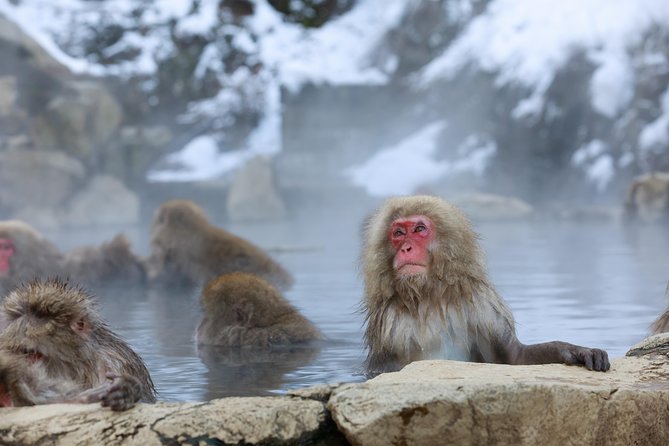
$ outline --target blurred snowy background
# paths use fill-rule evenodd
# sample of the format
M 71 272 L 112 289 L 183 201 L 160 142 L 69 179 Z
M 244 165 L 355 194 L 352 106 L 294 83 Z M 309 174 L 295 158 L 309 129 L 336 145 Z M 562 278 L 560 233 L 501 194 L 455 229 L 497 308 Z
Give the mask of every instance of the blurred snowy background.
M 568 206 L 621 206 L 631 179 L 642 173 L 669 169 L 669 1 L 659 0 L 254 0 L 0 0 L 0 217 L 22 217 L 42 227 L 133 220 L 128 211 L 173 195 L 176 189 L 189 198 L 219 197 L 222 218 L 277 218 L 307 202 L 348 204 L 355 199 L 426 191 L 450 197 L 467 192 L 482 192 L 517 198 L 540 209 Z M 111 210 L 110 193 L 123 213 Z

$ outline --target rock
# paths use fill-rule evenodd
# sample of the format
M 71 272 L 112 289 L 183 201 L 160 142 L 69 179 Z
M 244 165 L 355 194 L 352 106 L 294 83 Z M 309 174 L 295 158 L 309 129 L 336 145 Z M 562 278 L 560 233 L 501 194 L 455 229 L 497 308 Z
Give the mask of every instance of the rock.
M 661 221 L 666 221 L 669 217 L 669 173 L 665 172 L 654 172 L 636 178 L 630 187 L 625 202 L 625 216 L 627 219 L 650 223 Z
M 533 213 L 533 208 L 525 202 L 515 197 L 509 197 L 491 194 L 477 193 L 471 193 L 454 198 L 454 203 L 459 207 L 473 220 L 520 220 L 529 218 Z
M 11 115 L 14 111 L 16 107 L 16 102 L 18 97 L 16 77 L 11 76 L 0 76 L 0 117 L 4 118 Z
M 39 208 L 46 207 L 56 207 L 62 204 L 68 197 L 72 195 L 77 186 L 84 180 L 85 172 L 84 166 L 80 162 L 61 153 L 35 150 L 16 149 L 0 152 L 0 208 L 4 208 L 10 212 L 24 207 L 28 204 L 33 207 Z
M 627 357 L 614 360 L 608 373 L 591 372 L 583 368 L 556 364 L 532 366 L 516 366 L 445 361 L 424 361 L 412 363 L 399 372 L 381 375 L 363 384 L 348 384 L 334 390 L 328 405 L 339 428 L 352 444 L 377 445 L 400 444 L 500 444 L 516 445 L 559 444 L 655 445 L 666 444 L 669 433 L 669 363 L 666 354 L 659 357 Z
M 116 100 L 106 89 L 102 84 L 88 81 L 72 81 L 64 91 L 49 102 L 43 112 L 36 117 L 32 123 L 31 133 L 36 145 L 44 148 L 61 150 L 73 155 L 82 160 L 92 162 L 103 148 L 105 144 L 118 129 L 123 117 L 122 109 Z
M 654 354 L 660 354 L 669 355 L 669 333 L 663 332 L 651 336 L 643 340 L 631 347 L 625 356 L 640 356 Z
M 48 405 L 31 408 L 0 409 L 0 444 L 42 444 L 48 437 L 48 443 L 56 445 L 85 444 L 119 445 L 124 444 L 150 445 L 173 444 L 275 444 L 324 444 L 325 440 L 332 437 L 332 423 L 323 402 L 287 397 L 266 397 L 262 398 L 226 398 L 203 403 L 159 403 L 152 405 L 142 404 L 126 412 L 115 413 L 96 405 Z
M 235 221 L 254 220 L 252 221 L 278 219 L 283 218 L 286 213 L 285 206 L 275 187 L 274 176 L 270 158 L 259 156 L 252 159 L 237 172 L 229 190 L 227 201 L 227 211 L 229 219 Z
M 85 188 L 72 197 L 68 203 L 62 217 L 63 224 L 73 226 L 87 226 L 116 224 L 120 225 L 138 223 L 140 214 L 140 201 L 136 194 L 125 187 L 121 181 L 111 176 L 100 175 L 93 178 Z

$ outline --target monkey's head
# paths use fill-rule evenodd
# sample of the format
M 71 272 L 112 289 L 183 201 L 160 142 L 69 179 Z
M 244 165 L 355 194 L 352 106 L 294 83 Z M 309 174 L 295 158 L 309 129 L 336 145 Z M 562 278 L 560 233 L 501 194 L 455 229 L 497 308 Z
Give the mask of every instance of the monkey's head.
M 193 202 L 188 200 L 172 200 L 162 204 L 158 209 L 155 214 L 153 222 L 153 230 L 154 234 L 162 229 L 178 230 L 179 229 L 187 230 L 196 228 L 200 228 L 209 224 L 207 216 L 202 208 Z
M 14 290 L 5 298 L 2 309 L 8 324 L 6 328 L 0 335 L 0 350 L 11 353 L 15 356 L 24 358 L 27 364 L 40 363 L 46 367 L 61 370 L 64 364 L 69 368 L 76 368 L 79 363 L 83 369 L 88 367 L 87 360 L 96 353 L 87 351 L 93 347 L 88 343 L 96 326 L 105 325 L 93 309 L 93 303 L 89 295 L 80 288 L 70 287 L 67 283 L 56 279 L 49 281 L 35 281 Z
M 236 272 L 222 275 L 210 281 L 204 288 L 201 303 L 205 316 L 226 325 L 237 325 L 257 327 L 266 327 L 272 325 L 284 315 L 296 313 L 295 308 L 283 298 L 278 290 L 262 278 L 244 272 Z
M 454 282 L 465 275 L 485 275 L 482 256 L 478 243 L 477 237 L 464 213 L 447 201 L 433 196 L 394 197 L 386 201 L 367 223 L 365 242 L 362 261 L 368 293 L 390 296 L 393 291 L 393 285 L 402 282 L 422 283 L 428 281 Z

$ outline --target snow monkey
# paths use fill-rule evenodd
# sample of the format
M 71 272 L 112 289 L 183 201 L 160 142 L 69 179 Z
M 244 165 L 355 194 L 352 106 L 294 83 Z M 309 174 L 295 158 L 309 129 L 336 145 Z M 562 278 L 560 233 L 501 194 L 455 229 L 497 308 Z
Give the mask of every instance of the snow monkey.
M 111 331 L 94 309 L 93 301 L 82 289 L 73 287 L 62 281 L 52 280 L 48 281 L 35 281 L 17 288 L 8 294 L 2 306 L 2 313 L 8 324 L 6 328 L 0 335 L 0 406 L 17 406 L 63 402 L 98 402 L 116 411 L 129 409 L 138 401 L 155 402 L 155 388 L 145 364 L 129 345 Z
M 432 196 L 391 197 L 367 222 L 362 259 L 364 282 L 363 310 L 366 314 L 365 340 L 368 350 L 366 364 L 369 375 L 396 370 L 413 361 L 425 359 L 453 359 L 479 362 L 517 364 L 561 363 L 585 366 L 588 370 L 606 371 L 610 368 L 607 352 L 558 341 L 529 345 L 522 344 L 516 337 L 514 319 L 507 305 L 497 293 L 487 274 L 483 256 L 477 237 L 465 215 L 449 202 Z
M 236 272 L 220 276 L 209 282 L 203 290 L 201 302 L 203 315 L 196 333 L 196 340 L 198 344 L 212 345 L 224 347 L 258 347 L 262 348 L 299 343 L 322 339 L 322 333 L 280 294 L 278 290 L 263 279 L 247 273 Z
M 292 276 L 279 264 L 258 247 L 247 241 L 211 224 L 202 208 L 189 200 L 172 200 L 161 205 L 156 213 L 152 228 L 151 250 L 147 268 L 149 280 L 154 283 L 159 283 L 193 286 L 201 285 L 222 274 L 238 271 L 247 272 L 260 276 L 281 289 L 285 289 L 291 286 L 293 281 Z
M 5 293 L 10 291 L 22 283 L 41 278 L 53 277 L 62 273 L 62 255 L 56 247 L 34 228 L 25 222 L 18 220 L 5 220 L 0 222 L 0 300 Z

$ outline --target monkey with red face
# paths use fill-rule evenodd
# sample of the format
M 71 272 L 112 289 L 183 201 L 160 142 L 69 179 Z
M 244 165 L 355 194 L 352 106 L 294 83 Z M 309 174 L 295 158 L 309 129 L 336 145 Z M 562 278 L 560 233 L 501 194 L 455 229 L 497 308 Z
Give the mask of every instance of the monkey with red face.
M 394 198 L 387 201 L 368 222 L 362 261 L 365 283 L 363 306 L 366 316 L 365 340 L 369 350 L 366 365 L 370 375 L 397 370 L 412 361 L 426 359 L 452 359 L 481 362 L 515 364 L 565 363 L 584 366 L 590 370 L 605 371 L 610 367 L 607 352 L 558 341 L 529 345 L 522 344 L 517 338 L 512 314 L 489 280 L 477 237 L 465 215 L 453 205 L 437 197 L 415 196 Z
M 62 262 L 63 257 L 59 250 L 39 232 L 28 224 L 19 220 L 0 221 L 0 297 L 25 282 L 40 278 L 47 278 L 63 274 Z

